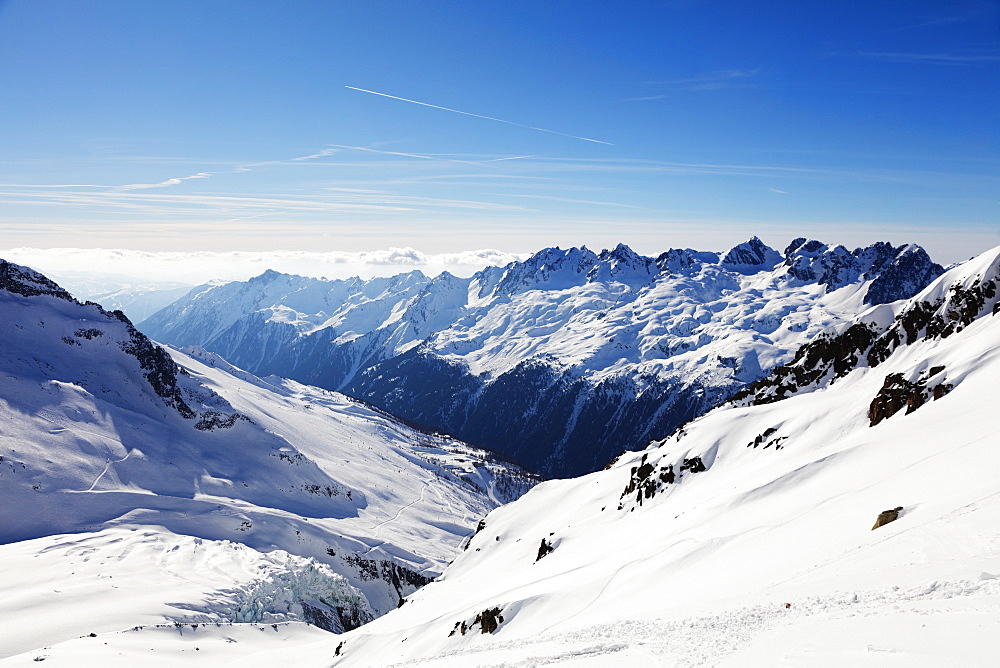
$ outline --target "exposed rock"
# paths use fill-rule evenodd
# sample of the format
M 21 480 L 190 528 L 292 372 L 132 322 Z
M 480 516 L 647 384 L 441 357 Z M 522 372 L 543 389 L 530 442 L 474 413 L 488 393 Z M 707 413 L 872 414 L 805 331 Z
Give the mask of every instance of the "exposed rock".
M 773 249 L 764 244 L 758 237 L 754 236 L 748 241 L 738 245 L 729 250 L 720 263 L 725 265 L 746 266 L 758 269 L 765 268 L 770 268 L 778 264 L 781 260 L 781 256 Z
M 928 399 L 935 400 L 944 396 L 953 389 L 951 384 L 939 383 L 929 388 L 927 380 L 944 372 L 944 367 L 933 367 L 927 376 L 923 376 L 914 381 L 907 380 L 902 374 L 888 374 L 881 389 L 871 403 L 868 412 L 870 426 L 874 426 L 905 408 L 905 414 L 909 414 L 921 407 Z
M 878 516 L 876 522 L 872 528 L 874 530 L 896 520 L 903 509 L 903 507 L 897 507 L 894 509 L 882 511 Z
M 685 459 L 680 467 L 681 472 L 686 471 L 692 473 L 704 472 L 706 468 L 700 456 L 688 459 Z
M 553 551 L 555 547 L 543 537 L 536 557 L 536 562 Z
M 496 607 L 486 609 L 476 615 L 475 619 L 470 623 L 465 620 L 456 623 L 449 635 L 452 636 L 458 631 L 462 636 L 471 631 L 478 625 L 482 634 L 490 633 L 494 633 L 503 622 L 504 618 L 500 607 Z
M 646 499 L 650 499 L 665 487 L 679 481 L 683 473 L 688 473 L 692 474 L 706 471 L 707 467 L 700 456 L 684 459 L 679 467 L 679 472 L 675 472 L 673 463 L 665 463 L 661 461 L 655 465 L 647 461 L 648 454 L 644 454 L 638 466 L 632 467 L 629 481 L 620 497 L 623 501 L 619 504 L 618 509 L 622 510 L 626 508 L 628 502 L 623 500 L 635 493 L 634 504 L 641 506 Z

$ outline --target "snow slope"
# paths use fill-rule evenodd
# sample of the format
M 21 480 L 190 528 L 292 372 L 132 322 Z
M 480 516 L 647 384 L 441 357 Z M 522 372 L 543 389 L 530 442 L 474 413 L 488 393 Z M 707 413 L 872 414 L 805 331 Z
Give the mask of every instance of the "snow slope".
M 103 577 L 144 573 L 157 584 L 146 591 L 136 585 L 141 606 L 109 605 L 102 630 L 127 628 L 163 615 L 164 608 L 188 608 L 222 585 L 239 588 L 276 570 L 312 573 L 315 586 L 345 593 L 309 610 L 308 599 L 291 601 L 291 619 L 308 619 L 334 631 L 349 628 L 388 610 L 445 566 L 486 511 L 523 493 L 535 479 L 485 452 L 441 435 L 417 431 L 372 408 L 335 393 L 276 378 L 260 379 L 201 349 L 165 351 L 137 331 L 122 314 L 77 301 L 57 285 L 31 270 L 0 261 L 0 558 L 12 572 L 37 572 L 34 585 L 7 578 L 0 613 L 0 628 L 33 624 L 40 636 L 20 633 L 0 639 L 0 657 L 22 649 L 26 638 L 52 643 L 90 630 L 91 618 L 71 614 L 57 624 L 47 620 L 52 610 L 30 602 L 49 589 L 71 588 L 84 608 L 102 597 Z M 239 566 L 216 568 L 233 576 L 195 579 L 192 589 L 178 588 L 157 571 L 197 570 L 204 549 L 226 560 L 239 550 Z M 93 552 L 118 565 L 96 573 L 73 566 L 72 556 Z M 10 596 L 27 597 L 17 606 L 9 605 Z
M 360 397 L 407 418 L 494 448 L 530 467 L 554 475 L 580 474 L 602 467 L 615 453 L 661 437 L 788 359 L 798 347 L 826 328 L 849 319 L 869 305 L 911 296 L 942 271 L 919 247 L 880 243 L 854 251 L 796 238 L 781 255 L 755 238 L 722 255 L 676 248 L 655 259 L 638 255 L 624 245 L 596 254 L 584 248 L 544 249 L 524 261 L 486 269 L 466 280 L 443 274 L 431 280 L 416 271 L 389 279 L 325 281 L 268 272 L 246 282 L 203 287 L 142 323 L 153 337 L 176 345 L 199 344 L 254 372 L 279 374 Z
M 408 596 L 403 607 L 342 636 L 317 638 L 300 623 L 267 627 L 187 626 L 98 633 L 9 657 L 2 665 L 107 665 L 373 666 L 696 665 L 872 665 L 994 665 L 1000 646 L 1000 483 L 1000 429 L 992 419 L 1000 361 L 998 302 L 1000 247 L 946 274 L 914 299 L 872 309 L 856 320 L 873 332 L 860 354 L 844 343 L 818 345 L 792 363 L 810 373 L 777 372 L 734 405 L 718 408 L 642 452 L 625 454 L 609 468 L 577 479 L 545 481 L 516 501 L 491 512 L 465 550 L 437 580 Z M 899 507 L 899 519 L 873 530 L 878 514 Z M 789 377 L 806 380 L 777 401 L 773 388 L 786 385 Z
M 718 408 L 641 453 L 627 453 L 609 469 L 576 479 L 546 481 L 515 502 L 492 512 L 463 554 L 436 581 L 412 595 L 400 609 L 342 637 L 338 665 L 537 665 L 557 662 L 584 665 L 995 665 L 1000 639 L 1000 429 L 993 418 L 1000 367 L 1000 290 L 1000 247 L 949 272 L 909 302 L 877 307 L 858 318 L 887 336 L 908 330 L 886 355 L 860 359 L 853 370 L 783 400 Z M 897 411 L 884 417 L 896 376 L 912 383 Z M 900 507 L 898 520 L 872 530 L 878 514 Z M 314 666 L 307 654 L 291 650 L 285 656 Z M 914 325 L 913 313 L 923 313 L 922 325 Z

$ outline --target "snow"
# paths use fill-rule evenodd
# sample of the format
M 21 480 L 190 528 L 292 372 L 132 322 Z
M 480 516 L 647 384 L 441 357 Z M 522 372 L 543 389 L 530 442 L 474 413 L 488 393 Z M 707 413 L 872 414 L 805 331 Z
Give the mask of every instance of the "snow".
M 0 546 L 6 572 L 29 574 L 0 583 L 0 597 L 18 597 L 32 641 L 8 649 L 7 610 L 2 611 L 4 666 L 45 660 L 48 665 L 242 665 L 350 666 L 743 665 L 995 665 L 1000 646 L 1000 428 L 994 418 L 1000 367 L 1000 319 L 993 314 L 995 294 L 972 323 L 947 337 L 932 337 L 898 347 L 874 369 L 863 364 L 843 378 L 776 403 L 718 408 L 640 452 L 627 453 L 608 469 L 575 479 L 547 481 L 487 515 L 482 527 L 437 579 L 406 597 L 405 605 L 341 636 L 321 635 L 301 622 L 227 626 L 235 590 L 273 595 L 276 587 L 252 585 L 259 552 L 240 554 L 221 539 L 201 549 L 235 563 L 234 587 L 202 567 L 190 581 L 174 581 L 169 559 L 157 555 L 195 550 L 193 538 L 123 522 L 73 536 L 46 537 Z M 406 445 L 403 426 L 338 395 L 274 378 L 256 378 L 201 350 L 171 351 L 197 381 L 273 436 L 347 488 L 363 490 L 368 505 L 334 523 L 311 517 L 307 523 L 395 555 L 416 566 L 416 548 L 458 535 L 441 526 L 463 512 L 461 486 L 432 485 L 461 469 L 463 456 L 440 441 Z M 867 409 L 890 373 L 912 378 L 938 365 L 951 392 L 871 426 Z M 953 286 L 1000 275 L 1000 248 L 945 274 L 913 301 L 873 308 L 859 318 L 885 325 L 920 299 L 947 298 Z M 49 631 L 42 620 L 56 589 L 71 589 L 74 577 L 80 572 L 79 606 L 90 600 L 96 621 Z M 79 463 L 117 490 L 134 478 L 121 475 L 139 455 L 117 464 L 79 451 Z M 59 379 L 61 420 L 83 415 L 94 390 Z M 131 628 L 143 621 L 192 613 L 218 616 L 219 625 Z M 648 497 L 631 486 L 670 469 L 675 477 Z M 306 567 L 275 552 L 271 583 Z M 162 591 L 129 583 L 102 599 L 111 582 L 128 574 L 162 584 Z M 495 608 L 503 618 L 494 633 L 481 633 L 483 613 Z M 902 506 L 898 519 L 872 531 L 879 512 Z M 292 509 L 273 506 L 268 522 L 294 520 Z M 30 359 L 17 361 L 19 370 L 43 369 Z M 278 602 L 273 613 L 289 614 L 292 602 Z M 819 299 L 855 300 L 834 290 Z M 227 502 L 237 507 L 249 499 L 231 493 Z M 794 317 L 779 304 L 774 318 Z M 392 475 L 392 484 L 372 473 L 373 469 Z M 543 540 L 553 551 L 539 557 Z M 380 543 L 391 526 L 392 543 Z M 348 470 L 346 459 L 363 461 Z
M 674 437 L 643 452 L 626 455 L 611 469 L 576 479 L 544 482 L 516 502 L 493 511 L 466 551 L 437 580 L 408 598 L 406 606 L 344 636 L 341 665 L 533 665 L 562 662 L 584 665 L 690 665 L 717 664 L 842 665 L 847 662 L 875 665 L 992 665 L 1000 645 L 1000 493 L 994 472 L 1000 469 L 1000 429 L 992 419 L 1000 361 L 1000 321 L 988 313 L 958 333 L 901 347 L 878 368 L 860 368 L 828 387 L 763 406 L 722 408 L 692 422 Z M 954 391 L 908 415 L 899 413 L 870 428 L 866 409 L 888 375 L 942 364 Z M 679 465 L 697 455 L 708 470 L 687 473 L 642 503 L 622 492 L 640 463 Z M 945 294 L 947 283 L 997 274 L 997 251 L 944 278 L 925 295 Z M 505 618 L 495 634 L 448 635 L 458 623 L 497 606 Z M 873 531 L 872 524 L 882 509 L 904 507 L 898 520 Z M 751 444 L 770 427 L 782 447 Z M 537 559 L 542 538 L 554 545 L 553 552 Z
M 93 304 L 81 304 L 25 269 L 4 263 L 5 279 L 52 293 L 28 296 L 0 289 L 0 556 L 10 577 L 0 582 L 0 657 L 77 637 L 84 632 L 106 632 L 178 619 L 210 621 L 316 620 L 316 614 L 327 614 L 326 628 L 342 625 L 327 603 L 340 601 L 352 625 L 395 608 L 399 599 L 436 574 L 456 555 L 482 515 L 533 485 L 534 478 L 480 450 L 445 435 L 419 431 L 345 396 L 277 378 L 260 379 L 201 349 L 171 350 L 166 357 L 125 321 Z
M 458 364 L 484 379 L 494 378 L 534 357 L 596 383 L 617 375 L 689 380 L 700 376 L 703 382 L 725 386 L 758 378 L 762 372 L 788 360 L 797 347 L 834 324 L 845 322 L 865 308 L 864 299 L 878 274 L 866 275 L 877 249 L 891 257 L 894 249 L 887 244 L 857 251 L 862 260 L 843 248 L 797 239 L 802 247 L 789 266 L 755 237 L 731 250 L 721 262 L 718 254 L 672 249 L 656 260 L 638 255 L 625 245 L 596 254 L 585 248 L 550 248 L 502 268 L 490 267 L 465 280 L 445 273 L 431 279 L 416 271 L 394 277 L 327 281 L 268 272 L 248 281 L 197 292 L 149 318 L 142 326 L 153 336 L 178 345 L 197 344 L 231 357 L 244 348 L 260 348 L 264 330 L 286 324 L 293 327 L 277 336 L 288 349 L 300 340 L 321 334 L 337 345 L 363 340 L 370 364 L 418 347 Z M 826 277 L 827 263 L 839 263 L 836 277 Z M 333 386 L 346 387 L 359 366 Z M 719 356 L 737 360 L 729 366 L 714 363 Z

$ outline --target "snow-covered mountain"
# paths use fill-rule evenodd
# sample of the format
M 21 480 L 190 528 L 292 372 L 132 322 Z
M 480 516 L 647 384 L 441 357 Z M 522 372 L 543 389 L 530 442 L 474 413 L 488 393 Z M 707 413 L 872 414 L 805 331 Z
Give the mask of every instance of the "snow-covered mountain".
M 753 386 L 744 396 L 697 419 L 641 452 L 626 453 L 607 469 L 577 479 L 545 481 L 517 501 L 489 513 L 466 549 L 436 581 L 413 594 L 400 609 L 334 640 L 305 649 L 291 648 L 266 658 L 305 666 L 332 661 L 337 666 L 414 665 L 794 665 L 995 665 L 1000 641 L 1000 433 L 994 418 L 1000 361 L 1000 254 L 1000 247 L 948 272 L 910 300 L 877 306 L 802 349 L 793 362 Z M 244 665 L 265 665 L 261 655 Z
M 522 494 L 535 480 L 518 468 L 448 436 L 416 430 L 378 410 L 332 392 L 275 377 L 256 377 L 199 348 L 164 349 L 136 330 L 122 313 L 78 301 L 51 280 L 29 269 L 0 261 L 0 557 L 7 573 L 22 573 L 0 583 L 0 658 L 81 635 L 170 620 L 204 622 L 307 620 L 333 631 L 348 629 L 396 607 L 400 599 L 441 571 L 487 511 Z
M 944 271 L 918 247 L 881 243 L 853 250 L 797 238 L 781 254 L 755 238 L 722 254 L 675 249 L 654 258 L 640 256 L 624 245 L 596 254 L 584 248 L 546 249 L 521 262 L 488 268 L 465 280 L 446 273 L 431 279 L 418 272 L 370 280 L 326 281 L 268 272 L 249 281 L 204 286 L 146 320 L 142 328 L 154 338 L 177 345 L 199 344 L 256 373 L 276 373 L 362 398 L 413 421 L 439 428 L 500 451 L 531 468 L 553 475 L 577 475 L 600 468 L 616 453 L 665 435 L 788 360 L 798 347 L 832 325 L 848 320 L 868 306 L 911 296 Z

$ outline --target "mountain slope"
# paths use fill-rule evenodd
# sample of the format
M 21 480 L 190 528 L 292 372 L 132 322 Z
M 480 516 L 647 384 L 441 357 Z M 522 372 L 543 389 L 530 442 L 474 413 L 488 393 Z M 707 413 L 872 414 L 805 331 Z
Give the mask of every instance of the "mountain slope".
M 868 305 L 911 296 L 943 271 L 919 247 L 881 243 L 854 250 L 796 238 L 781 254 L 754 238 L 722 255 L 674 248 L 655 259 L 638 255 L 624 245 L 596 254 L 584 248 L 546 249 L 523 261 L 481 271 L 467 280 L 444 274 L 431 280 L 416 272 L 389 279 L 322 281 L 268 272 L 250 281 L 200 289 L 142 323 L 154 338 L 178 345 L 197 343 L 255 372 L 279 374 L 351 394 L 419 423 L 431 425 L 502 452 L 530 468 L 554 475 L 577 475 L 600 468 L 617 452 L 665 435 L 792 357 L 795 349 L 829 326 L 849 319 Z
M 515 467 L 447 436 L 417 431 L 380 412 L 338 394 L 275 377 L 260 379 L 201 349 L 165 350 L 140 334 L 120 312 L 109 313 L 97 304 L 81 303 L 39 273 L 0 260 L 0 552 L 8 557 L 33 539 L 41 555 L 59 544 L 75 546 L 66 553 L 109 549 L 125 538 L 104 539 L 116 531 L 145 529 L 156 535 L 148 541 L 134 539 L 137 551 L 156 561 L 176 550 L 202 544 L 212 554 L 229 554 L 237 542 L 250 550 L 238 569 L 245 585 L 279 563 L 295 563 L 280 572 L 308 572 L 329 591 L 341 592 L 320 606 L 298 599 L 282 619 L 310 619 L 332 630 L 350 628 L 388 610 L 444 567 L 485 512 L 523 493 L 535 480 Z M 173 606 L 175 619 L 187 619 L 191 602 L 166 585 L 154 614 Z M 61 560 L 65 572 L 47 572 L 46 580 L 81 587 L 67 560 Z M 104 631 L 132 626 L 124 608 L 107 616 Z M 156 571 L 153 565 L 108 556 L 118 569 Z M 51 627 L 83 629 L 86 618 Z M 4 629 L 15 622 L 15 610 L 4 611 Z M 25 624 L 42 622 L 39 616 L 21 615 Z M 285 553 L 277 562 L 260 553 Z M 225 580 L 206 578 L 205 587 Z M 56 534 L 75 534 L 51 542 Z
M 992 419 L 1000 370 L 999 319 L 1000 247 L 950 271 L 910 301 L 872 308 L 856 321 L 875 330 L 874 345 L 863 347 L 858 361 L 833 381 L 833 373 L 783 400 L 718 408 L 643 452 L 626 454 L 609 469 L 577 479 L 545 482 L 512 504 L 491 512 L 467 549 L 437 581 L 419 591 L 399 610 L 345 636 L 335 665 L 432 665 L 577 663 L 600 666 L 640 660 L 694 664 L 835 665 L 871 663 L 990 665 L 1000 647 L 1000 461 L 1000 430 Z M 901 405 L 889 390 L 898 382 L 912 383 Z M 881 513 L 899 518 L 872 530 Z M 897 338 L 888 351 L 878 342 Z

